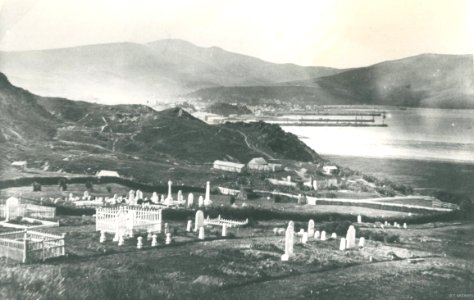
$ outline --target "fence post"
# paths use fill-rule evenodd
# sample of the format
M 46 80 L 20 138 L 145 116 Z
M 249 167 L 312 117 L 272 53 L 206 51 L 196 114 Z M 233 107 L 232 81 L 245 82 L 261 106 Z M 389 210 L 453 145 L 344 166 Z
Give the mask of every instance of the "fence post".
M 28 249 L 27 232 L 26 228 L 24 232 L 23 245 L 23 256 L 22 261 L 23 263 L 27 263 L 28 259 L 27 260 Z
M 41 242 L 42 252 L 42 261 L 45 261 L 45 244 L 44 246 L 45 242 L 45 238 L 43 237 Z
M 66 233 L 62 233 L 62 237 L 61 244 L 62 245 L 61 250 L 61 255 L 64 256 L 65 254 L 65 239 Z

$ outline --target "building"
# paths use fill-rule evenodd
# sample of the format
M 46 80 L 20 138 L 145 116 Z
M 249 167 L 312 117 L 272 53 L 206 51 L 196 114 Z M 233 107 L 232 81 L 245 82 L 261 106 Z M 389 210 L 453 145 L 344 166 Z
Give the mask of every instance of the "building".
M 264 158 L 260 157 L 256 158 L 253 158 L 247 165 L 248 170 L 263 172 L 274 172 L 282 170 L 283 168 L 281 164 L 268 163 Z
M 218 170 L 222 170 L 224 171 L 240 173 L 244 170 L 245 166 L 244 164 L 230 162 L 226 161 L 216 160 L 213 164 L 213 168 Z
M 296 187 L 298 183 L 287 180 L 281 180 L 269 178 L 267 179 L 272 185 L 287 186 L 292 187 Z
M 119 173 L 115 171 L 103 170 L 101 170 L 95 174 L 97 175 L 95 176 L 100 177 L 120 177 Z
M 323 173 L 327 175 L 331 175 L 335 174 L 338 170 L 338 167 L 333 165 L 325 165 L 327 166 L 323 166 Z
M 319 190 L 328 188 L 333 187 L 338 187 L 338 183 L 337 178 L 321 179 L 317 179 L 310 178 L 310 180 L 309 181 L 304 183 L 304 185 L 311 188 L 315 190 Z
M 27 168 L 27 161 L 15 161 L 11 163 L 11 166 L 19 169 L 24 170 Z

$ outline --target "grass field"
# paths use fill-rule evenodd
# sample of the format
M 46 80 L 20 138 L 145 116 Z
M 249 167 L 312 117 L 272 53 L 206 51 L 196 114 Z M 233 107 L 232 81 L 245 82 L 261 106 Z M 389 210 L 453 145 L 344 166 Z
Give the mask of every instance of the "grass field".
M 389 229 L 383 234 L 398 235 L 398 243 L 388 243 L 377 239 L 367 241 L 366 247 L 356 250 L 338 251 L 339 240 L 317 241 L 311 240 L 307 245 L 295 244 L 295 256 L 288 262 L 280 262 L 284 243 L 283 236 L 275 236 L 271 229 L 276 226 L 286 226 L 285 220 L 259 222 L 250 227 L 229 230 L 232 236 L 226 239 L 219 238 L 219 229 L 208 229 L 208 241 L 197 241 L 196 234 L 184 232 L 186 220 L 169 222 L 175 239 L 173 245 L 164 245 L 161 235 L 158 248 L 151 248 L 147 241 L 143 250 L 136 250 L 136 238 L 127 240 L 125 246 L 119 247 L 109 239 L 105 244 L 99 244 L 99 234 L 94 231 L 93 217 L 61 217 L 62 227 L 48 229 L 49 232 L 66 232 L 67 257 L 36 264 L 18 265 L 6 259 L 0 259 L 0 298 L 5 299 L 241 299 L 267 299 L 314 298 L 341 299 L 351 295 L 352 299 L 409 298 L 446 299 L 451 294 L 473 294 L 474 270 L 472 243 L 474 230 L 473 224 L 451 224 L 435 223 L 412 226 L 407 230 Z M 373 229 L 364 225 L 356 231 L 366 234 L 369 230 L 381 235 L 380 229 Z M 316 229 L 324 228 L 332 224 L 316 222 Z M 307 224 L 299 222 L 295 225 L 297 230 Z

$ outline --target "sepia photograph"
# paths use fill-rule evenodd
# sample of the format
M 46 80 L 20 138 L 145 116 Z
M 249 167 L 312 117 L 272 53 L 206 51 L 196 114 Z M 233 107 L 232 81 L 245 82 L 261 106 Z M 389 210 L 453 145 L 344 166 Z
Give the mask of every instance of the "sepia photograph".
M 474 299 L 474 0 L 461 0 L 0 0 L 0 300 L 241 299 Z

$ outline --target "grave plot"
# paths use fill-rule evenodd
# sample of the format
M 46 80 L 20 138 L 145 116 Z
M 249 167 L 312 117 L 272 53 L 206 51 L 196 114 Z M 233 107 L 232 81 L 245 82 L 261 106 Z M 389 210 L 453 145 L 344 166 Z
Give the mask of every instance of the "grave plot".
M 50 258 L 57 257 L 65 255 L 65 244 L 64 239 L 65 235 L 54 235 L 41 232 L 23 230 L 25 231 L 19 231 L 3 233 L 0 234 L 0 256 L 15 260 L 24 263 L 43 261 Z
M 56 215 L 56 208 L 29 204 L 21 204 L 19 198 L 12 197 L 7 199 L 5 205 L 0 205 L 0 218 L 4 218 L 5 221 L 0 222 L 0 226 L 21 229 L 34 228 L 55 227 L 59 226 L 59 222 L 48 221 L 43 219 L 53 219 Z
M 133 236 L 134 232 L 143 231 L 156 232 L 161 233 L 162 221 L 162 209 L 145 208 L 130 206 L 119 206 L 121 207 L 105 208 L 96 208 L 96 231 L 100 231 L 106 233 L 113 233 L 117 235 L 117 239 L 121 235 Z

